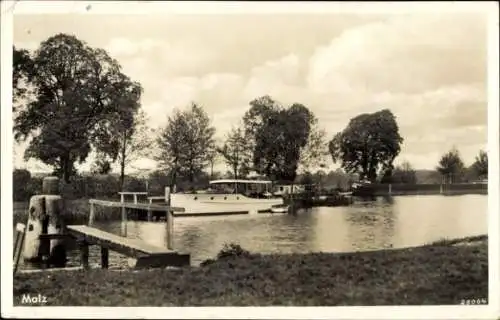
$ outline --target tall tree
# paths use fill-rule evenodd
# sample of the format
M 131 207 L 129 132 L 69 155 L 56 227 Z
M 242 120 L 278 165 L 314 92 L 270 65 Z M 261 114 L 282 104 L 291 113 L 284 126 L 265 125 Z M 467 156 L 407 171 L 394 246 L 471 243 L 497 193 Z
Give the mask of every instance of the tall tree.
M 489 177 L 488 176 L 488 155 L 486 151 L 480 150 L 479 154 L 475 157 L 475 161 L 472 165 L 472 169 L 473 169 L 480 179 Z
M 454 147 L 450 151 L 446 153 L 442 156 L 436 169 L 441 174 L 444 179 L 450 183 L 456 182 L 460 181 L 463 175 L 465 170 L 465 166 L 461 158 L 459 151 Z
M 215 128 L 211 126 L 210 119 L 202 107 L 193 103 L 189 109 L 185 110 L 175 110 L 173 115 L 169 117 L 167 125 L 163 128 L 158 139 L 158 143 L 160 151 L 156 158 L 162 166 L 172 171 L 172 185 L 175 185 L 178 173 L 188 176 L 190 182 L 194 182 L 196 174 L 200 173 L 208 164 L 210 156 L 210 152 L 214 147 L 214 141 L 213 136 L 215 132 Z
M 227 136 L 223 146 L 217 149 L 222 156 L 227 165 L 232 169 L 235 179 L 245 176 L 248 172 L 250 167 L 251 157 L 252 157 L 251 150 L 248 146 L 246 137 L 245 137 L 243 129 L 239 127 L 233 127 Z
M 130 117 L 135 111 L 136 106 L 122 103 L 124 99 L 128 99 L 130 94 L 141 95 L 142 87 L 122 73 L 120 65 L 103 50 L 92 48 L 75 37 L 64 34 L 58 34 L 42 42 L 39 48 L 34 54 L 33 60 L 32 81 L 35 91 L 33 99 L 16 114 L 14 128 L 16 140 L 21 141 L 32 138 L 25 154 L 25 158 L 36 158 L 53 167 L 68 183 L 75 170 L 75 162 L 84 162 L 92 149 L 116 157 L 118 147 L 110 148 L 118 120 Z
M 263 174 L 274 180 L 284 180 L 292 182 L 295 180 L 300 161 L 307 158 L 304 154 L 307 150 L 306 146 L 310 140 L 310 136 L 316 123 L 313 113 L 304 106 L 300 104 L 296 103 L 287 108 L 285 108 L 268 96 L 263 96 L 250 102 L 251 108 L 246 113 L 243 119 L 248 143 L 253 151 L 253 166 L 255 171 L 260 174 Z M 308 156 L 313 156 L 312 151 Z M 318 132 L 318 138 L 322 135 Z
M 329 144 L 329 149 L 334 163 L 341 162 L 341 166 L 347 173 L 358 173 L 361 179 L 368 179 L 373 182 L 377 179 L 378 175 L 391 169 L 394 160 L 400 152 L 400 146 L 404 140 L 399 133 L 399 128 L 395 117 L 390 110 L 385 109 L 371 114 L 361 114 L 351 119 L 348 125 L 343 131 L 336 134 Z
M 209 167 L 210 173 L 209 177 L 211 181 L 212 180 L 214 179 L 214 167 L 217 162 L 219 158 L 219 154 L 217 144 L 216 146 L 216 142 L 215 141 L 212 147 L 211 147 L 207 153 L 208 156 L 207 157 L 210 168 Z
M 153 136 L 152 131 L 147 125 L 147 118 L 143 110 L 139 109 L 139 110 L 132 119 L 132 121 L 122 121 L 118 127 L 116 137 L 118 139 L 119 149 L 117 156 L 117 158 L 120 168 L 120 184 L 122 192 L 124 185 L 126 168 L 130 163 L 139 159 L 139 158 L 151 155 L 151 146 L 154 141 L 152 137 Z
M 326 140 L 326 132 L 318 127 L 317 119 L 314 116 L 311 121 L 311 125 L 308 139 L 307 143 L 304 148 L 301 149 L 299 164 L 299 169 L 305 172 L 312 170 L 314 168 L 321 168 L 325 167 L 326 158 L 328 154 L 328 143 Z

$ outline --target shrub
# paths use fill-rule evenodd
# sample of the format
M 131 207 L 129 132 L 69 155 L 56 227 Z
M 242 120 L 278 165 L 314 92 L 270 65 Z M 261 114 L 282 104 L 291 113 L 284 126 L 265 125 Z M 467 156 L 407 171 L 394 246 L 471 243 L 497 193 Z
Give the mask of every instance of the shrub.
M 14 201 L 24 201 L 29 198 L 32 194 L 31 185 L 30 183 L 31 179 L 31 174 L 28 170 L 24 169 L 15 169 L 13 172 L 13 197 Z
M 222 250 L 217 254 L 217 259 L 221 260 L 222 259 L 237 257 L 245 257 L 250 256 L 250 252 L 244 249 L 239 245 L 237 244 L 232 243 L 230 244 L 224 244 L 224 246 Z

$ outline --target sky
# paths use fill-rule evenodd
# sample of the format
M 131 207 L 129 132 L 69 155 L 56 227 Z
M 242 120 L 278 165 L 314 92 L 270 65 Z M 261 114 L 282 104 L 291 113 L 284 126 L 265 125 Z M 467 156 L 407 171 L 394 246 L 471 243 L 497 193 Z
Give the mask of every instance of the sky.
M 66 14 L 62 15 L 14 15 L 14 46 L 36 50 L 40 42 L 57 33 L 71 34 L 93 46 L 103 48 L 122 65 L 124 72 L 143 86 L 142 106 L 149 118 L 148 123 L 153 128 L 161 128 L 174 108 L 185 108 L 192 102 L 197 102 L 205 108 L 217 130 L 217 136 L 220 140 L 231 127 L 238 124 L 252 99 L 268 94 L 285 105 L 300 102 L 312 110 L 319 120 L 319 125 L 326 130 L 328 139 L 345 128 L 351 118 L 363 113 L 389 108 L 395 114 L 404 142 L 395 164 L 408 160 L 416 169 L 434 169 L 443 153 L 455 146 L 459 150 L 466 165 L 470 165 L 479 151 L 487 147 L 487 22 L 485 14 L 473 13 L 357 14 L 326 13 L 322 14 L 287 14 L 193 15 L 91 15 Z M 25 162 L 22 156 L 26 145 L 15 145 L 14 166 L 36 171 L 44 171 L 44 166 L 32 160 Z M 133 168 L 154 168 L 154 161 L 143 159 L 133 164 Z M 88 163 L 79 167 L 84 170 L 90 168 Z

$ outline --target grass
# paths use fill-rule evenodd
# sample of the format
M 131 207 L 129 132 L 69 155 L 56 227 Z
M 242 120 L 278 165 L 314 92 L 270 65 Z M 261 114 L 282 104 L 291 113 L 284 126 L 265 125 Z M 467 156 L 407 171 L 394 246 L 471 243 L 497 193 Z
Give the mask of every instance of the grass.
M 459 305 L 462 299 L 487 298 L 488 290 L 488 253 L 487 238 L 483 236 L 479 239 L 468 238 L 461 241 L 475 243 L 467 246 L 454 246 L 458 242 L 445 240 L 420 247 L 381 251 L 335 254 L 320 253 L 281 255 L 263 255 L 253 254 L 234 246 L 225 248 L 216 260 L 210 261 L 200 267 L 188 267 L 174 270 L 160 269 L 137 271 L 116 271 L 102 270 L 53 272 L 49 274 L 17 274 L 14 279 L 14 303 L 19 305 L 22 294 L 41 294 L 47 296 L 48 305 L 71 306 L 248 306 L 292 305 L 296 306 L 385 305 Z

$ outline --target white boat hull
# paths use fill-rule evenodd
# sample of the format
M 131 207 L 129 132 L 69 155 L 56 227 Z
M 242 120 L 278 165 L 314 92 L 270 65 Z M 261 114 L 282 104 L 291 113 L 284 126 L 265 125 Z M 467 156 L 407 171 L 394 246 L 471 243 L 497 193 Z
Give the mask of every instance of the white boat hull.
M 208 193 L 204 194 L 185 194 L 177 193 L 175 194 L 171 194 L 171 205 L 175 207 L 183 207 L 186 214 L 199 214 L 230 213 L 243 213 L 256 214 L 259 212 L 266 212 L 270 211 L 272 206 L 283 204 L 283 198 L 261 199 L 250 198 L 240 194 L 212 194 Z

